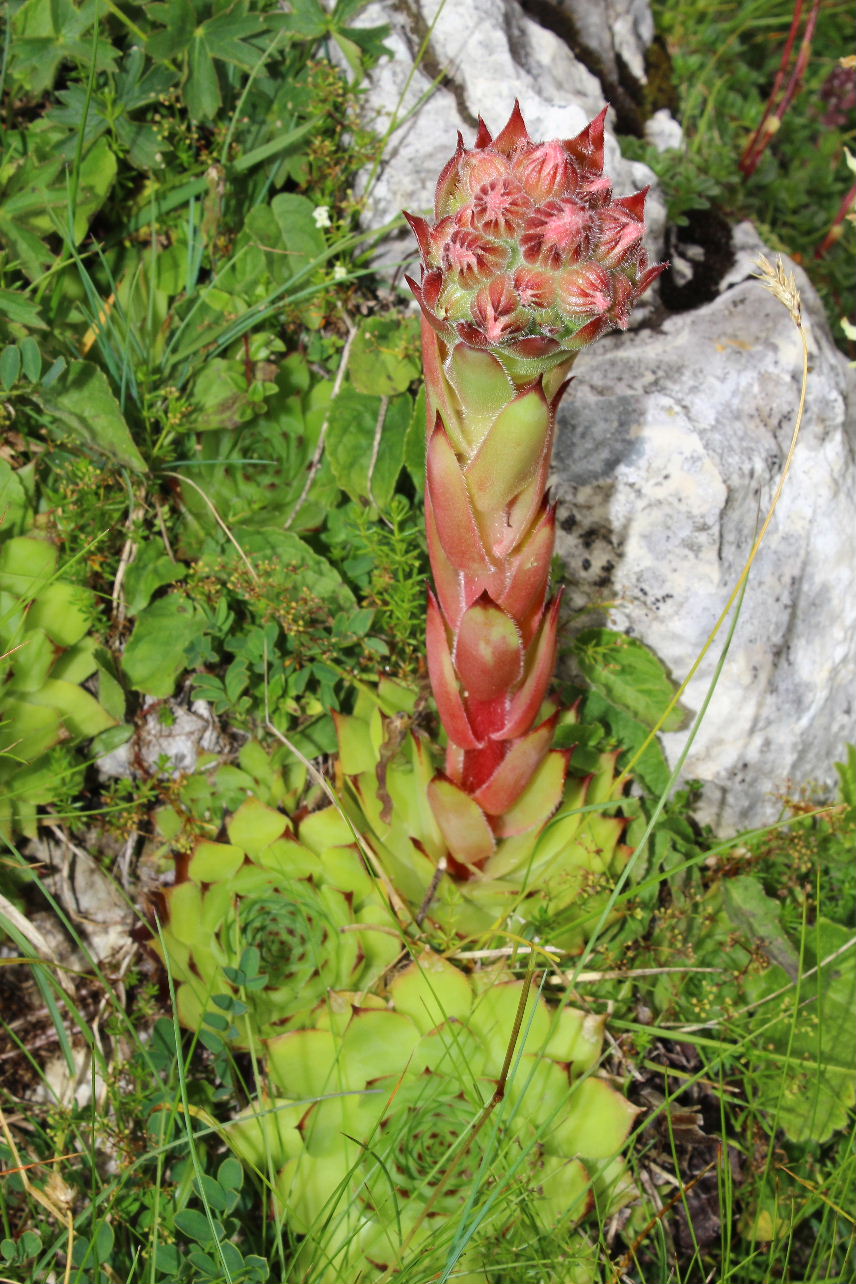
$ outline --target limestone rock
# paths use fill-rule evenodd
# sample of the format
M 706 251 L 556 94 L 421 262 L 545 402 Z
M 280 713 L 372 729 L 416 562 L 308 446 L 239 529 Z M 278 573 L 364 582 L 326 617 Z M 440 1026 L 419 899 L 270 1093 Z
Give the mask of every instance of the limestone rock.
M 596 55 L 606 77 L 618 85 L 629 74 L 642 84 L 646 81 L 645 54 L 654 37 L 654 21 L 648 0 L 554 0 L 555 7 L 570 17 L 579 40 Z
M 717 299 L 693 312 L 670 316 L 657 329 L 606 337 L 580 356 L 575 368 L 576 380 L 562 407 L 555 461 L 560 528 L 557 548 L 567 565 L 571 606 L 610 602 L 605 621 L 644 640 L 682 681 L 731 593 L 772 498 L 791 437 L 800 391 L 801 342 L 786 310 L 751 275 L 758 252 L 765 252 L 750 224 L 735 229 L 736 260 Z M 726 665 L 683 772 L 706 783 L 704 816 L 722 830 L 758 825 L 775 818 L 788 783 L 832 778 L 832 762 L 856 730 L 856 549 L 853 373 L 833 344 L 819 300 L 799 268 L 796 272 L 811 335 L 811 371 L 804 424 L 790 475 L 770 530 L 755 563 Z M 683 699 L 698 712 L 708 688 L 725 635 L 724 629 Z M 684 732 L 663 739 L 673 762 L 687 740 Z
M 377 0 L 361 11 L 357 21 L 366 26 L 388 23 L 392 30 L 385 43 L 394 56 L 384 60 L 371 72 L 367 117 L 380 134 L 403 120 L 391 133 L 379 171 L 360 193 L 366 196 L 365 227 L 381 228 L 405 209 L 424 214 L 432 208 L 437 177 L 453 152 L 458 130 L 471 146 L 481 116 L 494 132 L 504 125 L 518 97 L 532 138 L 573 137 L 604 107 L 602 84 L 574 56 L 560 36 L 531 19 L 516 0 L 468 0 L 467 5 L 429 0 Z M 663 240 L 665 208 L 656 190 L 656 180 L 647 165 L 624 160 L 612 132 L 612 114 L 607 121 L 606 168 L 621 195 L 654 184 L 646 209 L 649 223 L 649 254 L 655 259 Z M 416 255 L 408 228 L 384 243 L 378 260 L 392 266 Z

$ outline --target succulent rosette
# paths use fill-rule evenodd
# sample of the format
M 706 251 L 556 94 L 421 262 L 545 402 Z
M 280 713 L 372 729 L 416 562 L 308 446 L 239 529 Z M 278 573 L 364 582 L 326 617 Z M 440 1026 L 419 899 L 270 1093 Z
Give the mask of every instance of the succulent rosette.
M 545 821 L 562 803 L 568 755 L 553 747 L 556 717 L 544 704 L 556 662 L 559 600 L 549 598 L 549 574 L 554 545 L 555 510 L 546 497 L 557 410 L 576 353 L 610 328 L 626 328 L 631 308 L 665 265 L 649 266 L 643 246 L 645 191 L 616 199 L 603 171 L 605 110 L 573 140 L 533 142 L 516 103 L 509 121 L 495 138 L 482 122 L 473 149 L 460 143 L 436 185 L 435 222 L 408 215 L 422 254 L 422 280 L 409 282 L 421 308 L 427 404 L 426 530 L 435 590 L 428 598 L 427 653 L 430 681 L 448 740 L 444 770 L 431 785 L 428 802 L 455 862 L 477 872 L 496 857 L 497 842 Z
M 382 681 L 375 696 L 361 692 L 352 715 L 337 715 L 340 794 L 391 883 L 420 927 L 444 941 L 458 937 L 489 938 L 525 929 L 560 949 L 576 951 L 609 912 L 609 897 L 632 851 L 621 839 L 628 821 L 616 812 L 623 788 L 616 776 L 616 752 L 597 754 L 593 772 L 565 775 L 565 764 L 573 755 L 561 750 L 563 776 L 561 806 L 545 819 L 536 796 L 531 807 L 531 792 L 504 816 L 489 856 L 477 866 L 467 863 L 448 823 L 441 827 L 434 806 L 437 790 L 448 787 L 444 776 L 437 773 L 431 746 L 419 733 L 397 734 L 396 729 L 409 701 L 406 693 L 392 682 Z M 571 709 L 550 718 L 567 739 L 575 738 L 577 711 Z
M 216 1027 L 229 1026 L 223 1035 L 236 1048 L 259 1046 L 261 1039 L 308 1021 L 312 1010 L 330 988 L 355 990 L 373 983 L 399 952 L 400 944 L 389 930 L 391 917 L 376 882 L 367 872 L 345 820 L 331 807 L 309 814 L 296 826 L 282 813 L 250 798 L 226 822 L 229 842 L 198 841 L 188 858 L 182 860 L 179 880 L 164 892 L 165 912 L 161 934 L 150 942 L 175 978 L 178 1018 L 190 1029 L 200 1029 L 209 1013 L 219 1013 Z
M 541 1227 L 561 1226 L 568 1248 L 567 1281 L 582 1284 L 592 1278 L 590 1250 L 581 1236 L 575 1252 L 572 1231 L 598 1199 L 603 1214 L 626 1199 L 629 1184 L 618 1154 L 637 1111 L 596 1071 L 602 1044 L 602 1020 L 567 1007 L 553 1011 L 533 990 L 523 1023 L 520 1045 L 504 1098 L 479 1126 L 495 1094 L 524 984 L 492 971 L 469 977 L 430 951 L 402 971 L 390 985 L 387 1003 L 376 997 L 356 1004 L 352 995 L 332 995 L 317 1009 L 314 1027 L 279 1035 L 268 1042 L 268 1070 L 276 1094 L 245 1111 L 229 1130 L 229 1141 L 244 1160 L 266 1175 L 272 1167 L 277 1201 L 294 1232 L 303 1237 L 293 1278 L 362 1284 L 417 1259 L 425 1279 L 454 1261 L 455 1279 L 481 1284 L 496 1279 L 514 1190 Z M 458 1244 L 455 1233 L 470 1225 L 479 1229 Z

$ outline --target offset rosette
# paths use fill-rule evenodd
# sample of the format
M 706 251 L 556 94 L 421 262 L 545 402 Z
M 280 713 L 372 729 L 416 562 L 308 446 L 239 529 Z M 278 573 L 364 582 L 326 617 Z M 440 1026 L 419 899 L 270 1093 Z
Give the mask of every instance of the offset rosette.
M 422 281 L 409 280 L 423 313 L 423 349 L 428 411 L 426 527 L 435 591 L 429 598 L 427 633 L 428 674 L 449 741 L 444 774 L 432 787 L 431 804 L 455 861 L 480 870 L 495 852 L 496 839 L 545 822 L 562 798 L 567 756 L 551 748 L 554 724 L 544 705 L 556 662 L 559 601 L 548 597 L 556 515 L 546 497 L 557 411 L 576 352 L 609 328 L 626 327 L 632 305 L 665 266 L 649 266 L 643 244 L 645 191 L 616 199 L 603 172 L 605 110 L 573 140 L 534 143 L 516 105 L 506 126 L 494 139 L 482 122 L 473 149 L 460 146 L 438 180 L 435 223 L 408 215 L 422 254 Z
M 149 942 L 166 963 L 175 982 L 178 1017 L 190 1029 L 200 1029 L 213 1012 L 217 1030 L 235 1048 L 259 1046 L 262 1038 L 307 1022 L 310 1012 L 331 988 L 358 990 L 371 984 L 398 953 L 396 938 L 381 929 L 389 924 L 389 913 L 376 883 L 366 871 L 347 826 L 332 808 L 310 814 L 295 832 L 287 817 L 251 798 L 227 821 L 228 843 L 199 841 L 184 866 L 183 877 L 164 893 L 166 913 L 161 937 Z
M 284 1034 L 267 1044 L 269 1074 L 277 1096 L 252 1106 L 228 1130 L 228 1139 L 241 1157 L 267 1176 L 273 1168 L 276 1197 L 294 1232 L 306 1238 L 298 1251 L 295 1278 L 311 1278 L 315 1284 L 346 1280 L 367 1283 L 418 1261 L 421 1279 L 442 1271 L 452 1259 L 461 1210 L 487 1208 L 455 1268 L 455 1277 L 479 1284 L 494 1278 L 496 1237 L 509 1233 L 509 1209 L 526 1206 L 527 1217 L 546 1229 L 560 1227 L 569 1248 L 575 1240 L 570 1231 L 591 1209 L 596 1195 L 603 1215 L 627 1198 L 628 1182 L 619 1155 L 637 1110 L 596 1073 L 602 1042 L 603 1020 L 570 1008 L 551 1010 L 533 990 L 527 1007 L 520 1050 L 503 1099 L 480 1127 L 485 1107 L 493 1098 L 524 984 L 494 971 L 470 977 L 428 951 L 393 980 L 386 1002 L 374 997 L 360 1007 L 351 995 L 333 995 L 317 1010 L 314 1027 Z M 579 1259 L 588 1268 L 590 1256 L 581 1237 Z M 568 1271 L 567 1281 L 592 1278 Z M 312 1262 L 312 1276 L 300 1272 Z

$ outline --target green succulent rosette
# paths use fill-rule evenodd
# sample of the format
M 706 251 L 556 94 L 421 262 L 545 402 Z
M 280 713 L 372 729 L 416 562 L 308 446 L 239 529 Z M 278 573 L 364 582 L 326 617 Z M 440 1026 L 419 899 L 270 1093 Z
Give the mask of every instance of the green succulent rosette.
M 57 548 L 38 534 L 0 539 L 0 837 L 8 840 L 17 832 L 33 838 L 37 831 L 37 808 L 56 800 L 58 785 L 58 766 L 51 753 L 59 745 L 69 746 L 101 736 L 117 726 L 117 719 L 81 684 L 99 674 L 99 685 L 104 678 L 97 659 L 97 641 L 90 631 L 95 613 L 95 593 L 62 577 Z
M 436 776 L 436 766 L 429 743 L 416 732 L 401 733 L 401 713 L 392 712 L 403 698 L 400 689 L 382 681 L 376 694 L 361 691 L 352 716 L 337 715 L 340 795 L 389 880 L 421 928 L 446 941 L 458 937 L 489 938 L 492 934 L 525 929 L 563 950 L 577 951 L 608 914 L 609 897 L 632 851 L 622 840 L 627 821 L 616 812 L 622 789 L 617 783 L 616 752 L 597 754 L 593 771 L 564 778 L 559 807 L 545 824 L 538 796 L 530 810 L 529 792 L 540 793 L 537 781 L 503 817 L 491 856 L 477 866 L 468 865 L 455 841 L 454 826 L 440 826 L 431 798 L 448 783 Z M 573 740 L 578 716 L 573 708 L 556 716 L 556 733 Z
M 452 1266 L 455 1280 L 478 1284 L 503 1278 L 498 1263 L 509 1258 L 508 1209 L 525 1207 L 527 1220 L 562 1233 L 567 1261 L 560 1278 L 571 1284 L 586 1284 L 594 1278 L 592 1248 L 575 1229 L 597 1199 L 603 1214 L 624 1202 L 631 1185 L 618 1155 L 637 1111 L 597 1071 L 604 1021 L 571 1008 L 552 1009 L 534 991 L 529 998 L 504 1096 L 486 1113 L 496 1093 L 524 983 L 494 971 L 467 976 L 438 955 L 427 952 L 392 981 L 386 1003 L 374 994 L 356 1003 L 352 994 L 332 994 L 316 1009 L 314 1026 L 269 1040 L 266 1059 L 274 1094 L 243 1112 L 228 1131 L 229 1142 L 244 1161 L 272 1180 L 277 1202 L 293 1232 L 302 1237 L 292 1278 L 320 1284 L 395 1278 L 407 1264 L 418 1260 L 420 1280 Z
M 225 822 L 229 842 L 197 841 L 183 871 L 183 877 L 164 892 L 166 911 L 161 933 L 150 942 L 175 978 L 178 1018 L 187 1027 L 198 1031 L 212 1011 L 228 1014 L 231 1025 L 222 1035 L 234 1048 L 258 1047 L 262 1039 L 310 1021 L 313 1007 L 332 989 L 369 987 L 401 951 L 389 911 L 376 881 L 367 872 L 346 821 L 332 807 L 313 812 L 296 826 L 282 813 L 250 798 Z

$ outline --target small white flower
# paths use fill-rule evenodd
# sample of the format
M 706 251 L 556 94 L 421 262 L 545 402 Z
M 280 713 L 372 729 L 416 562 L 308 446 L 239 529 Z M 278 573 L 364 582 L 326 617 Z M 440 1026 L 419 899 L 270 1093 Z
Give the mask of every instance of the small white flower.
M 337 263 L 333 266 L 332 277 L 333 281 L 340 281 L 346 278 L 348 274 L 347 268 L 341 263 Z
M 316 227 L 319 229 L 330 228 L 331 222 L 328 206 L 323 205 L 315 208 L 313 212 L 313 216 Z

